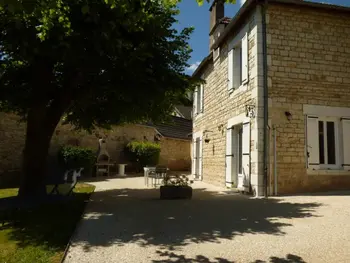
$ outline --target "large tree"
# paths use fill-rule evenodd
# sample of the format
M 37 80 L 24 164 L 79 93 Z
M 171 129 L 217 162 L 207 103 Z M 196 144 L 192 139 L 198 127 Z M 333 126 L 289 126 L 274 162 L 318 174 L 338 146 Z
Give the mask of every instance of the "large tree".
M 68 1 L 60 0 L 0 0 L 0 8 L 8 9 L 13 12 L 22 12 L 26 14 L 34 15 L 40 21 L 40 25 L 37 29 L 39 38 L 44 39 L 51 28 L 58 22 L 59 22 L 64 29 L 66 34 L 69 34 L 71 31 L 71 24 L 69 18 L 69 5 Z M 146 0 L 145 2 L 149 1 L 161 4 L 166 7 L 173 7 L 184 0 Z M 119 5 L 123 5 L 123 2 L 118 0 L 99 0 L 102 2 L 106 3 L 110 8 L 114 8 Z M 83 13 L 88 12 L 89 8 L 88 2 L 85 2 L 81 10 Z M 209 3 L 215 0 L 195 0 L 200 7 L 205 2 Z M 237 0 L 224 0 L 226 3 L 235 4 Z
M 39 5 L 28 8 L 11 8 L 7 5 L 0 5 L 0 110 L 14 112 L 22 116 L 27 122 L 25 145 L 23 156 L 22 177 L 19 194 L 23 196 L 33 196 L 45 194 L 46 159 L 52 135 L 59 122 L 63 119 L 79 128 L 92 129 L 96 126 L 107 127 L 112 124 L 149 120 L 158 121 L 169 114 L 174 104 L 179 102 L 193 82 L 190 77 L 183 73 L 190 55 L 190 50 L 187 43 L 191 29 L 178 32 L 172 28 L 177 10 L 173 4 L 164 5 L 161 1 L 119 0 L 117 5 L 111 6 L 110 1 L 92 0 L 75 0 L 65 1 L 62 15 L 51 8 L 51 4 L 61 1 L 47 1 L 32 1 Z M 53 19 L 45 19 L 45 17 L 56 17 Z M 44 26 L 44 37 L 41 35 Z

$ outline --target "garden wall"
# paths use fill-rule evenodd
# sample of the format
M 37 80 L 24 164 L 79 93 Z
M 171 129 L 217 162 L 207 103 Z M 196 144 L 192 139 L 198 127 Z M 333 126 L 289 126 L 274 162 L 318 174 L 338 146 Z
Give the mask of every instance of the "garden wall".
M 126 162 L 123 152 L 124 147 L 130 140 L 144 140 L 153 141 L 157 131 L 152 127 L 140 125 L 133 125 L 129 124 L 121 126 L 115 126 L 110 130 L 98 129 L 91 134 L 85 131 L 75 131 L 73 127 L 69 125 L 61 125 L 56 128 L 51 144 L 50 155 L 54 156 L 61 145 L 76 145 L 85 147 L 89 147 L 97 151 L 98 147 L 98 138 L 101 136 L 106 139 L 109 153 L 113 162 L 122 163 Z M 20 169 L 25 139 L 25 130 L 26 124 L 23 122 L 19 122 L 19 117 L 13 114 L 0 113 L 0 184 L 5 179 L 1 179 L 2 174 L 16 173 Z M 175 139 L 161 138 L 160 142 L 161 148 L 160 163 L 166 165 L 172 170 L 188 170 L 190 167 L 190 141 L 180 140 Z

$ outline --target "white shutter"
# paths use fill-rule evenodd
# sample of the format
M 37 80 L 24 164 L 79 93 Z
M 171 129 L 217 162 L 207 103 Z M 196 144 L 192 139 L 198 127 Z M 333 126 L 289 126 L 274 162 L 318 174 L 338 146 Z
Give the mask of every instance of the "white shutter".
M 241 183 L 243 187 L 244 190 L 247 191 L 249 190 L 250 180 L 250 129 L 250 120 L 243 123 L 242 132 L 242 177 L 243 181 Z
M 191 171 L 192 169 L 192 175 L 195 175 L 196 171 L 196 140 L 194 137 L 192 144 L 192 165 L 191 169 L 192 167 Z
M 342 126 L 342 131 L 343 137 L 342 135 L 343 141 L 343 162 L 342 166 L 343 166 L 345 170 L 350 170 L 350 119 L 341 118 Z
M 200 86 L 200 107 L 199 111 L 202 113 L 204 108 L 204 86 L 202 83 Z
M 199 154 L 198 159 L 199 157 L 199 163 L 198 161 L 199 168 L 198 170 L 199 172 L 198 176 L 201 180 L 202 176 L 202 172 L 203 168 L 202 169 L 203 151 L 203 137 L 201 137 L 199 141 Z
M 229 50 L 228 55 L 228 82 L 227 80 L 228 84 L 228 89 L 229 91 L 233 90 L 233 63 L 234 49 L 230 49 L 232 50 Z
M 198 113 L 197 104 L 198 104 L 197 100 L 198 94 L 198 88 L 196 87 L 194 92 L 193 99 L 193 116 L 195 117 Z
M 233 127 L 231 127 L 226 130 L 226 155 L 225 159 L 226 167 L 226 185 L 231 186 L 233 182 L 232 177 L 234 176 L 232 176 L 233 154 L 232 140 L 233 136 L 232 135 L 233 131 Z
M 319 167 L 319 148 L 318 123 L 318 119 L 317 117 L 307 116 L 307 139 L 306 143 L 307 151 L 308 164 L 308 168 L 313 169 L 318 169 Z
M 244 37 L 242 39 L 242 68 L 241 72 L 242 76 L 242 83 L 246 83 L 248 80 L 248 34 L 246 33 Z

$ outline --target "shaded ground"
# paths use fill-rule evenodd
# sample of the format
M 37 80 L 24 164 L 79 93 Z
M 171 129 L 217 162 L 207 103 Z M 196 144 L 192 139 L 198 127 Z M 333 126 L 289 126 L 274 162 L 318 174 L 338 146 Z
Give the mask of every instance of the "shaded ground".
M 12 214 L 4 224 L 0 223 L 0 262 L 9 263 L 27 263 L 40 262 L 44 263 L 48 262 L 53 263 L 60 262 L 67 244 L 76 227 L 85 206 L 85 204 L 94 188 L 93 186 L 84 184 L 78 184 L 71 199 L 50 204 L 46 204 L 29 208 L 23 209 L 20 213 Z M 2 189 L 0 192 L 0 199 L 17 195 L 18 189 Z
M 244 196 L 199 182 L 195 183 L 193 200 L 159 200 L 159 189 L 144 189 L 143 178 L 124 178 L 122 179 L 109 179 L 94 183 L 97 187 L 72 246 L 66 259 L 65 263 L 80 262 L 204 262 L 210 263 L 218 262 L 273 262 L 347 262 L 350 255 L 350 237 L 344 233 L 350 233 L 350 195 L 332 196 L 299 196 L 263 199 L 256 199 Z

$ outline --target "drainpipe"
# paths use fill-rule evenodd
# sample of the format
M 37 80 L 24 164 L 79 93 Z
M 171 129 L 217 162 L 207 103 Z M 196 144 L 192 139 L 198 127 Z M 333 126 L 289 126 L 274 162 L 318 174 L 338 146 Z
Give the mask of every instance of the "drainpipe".
M 275 124 L 273 129 L 274 139 L 274 195 L 278 196 L 278 186 L 277 169 L 277 137 L 277 130 Z
M 264 193 L 266 199 L 268 196 L 268 152 L 269 154 L 268 147 L 268 139 L 269 134 L 268 127 L 268 96 L 267 73 L 267 55 L 266 32 L 266 12 L 267 0 L 265 0 L 265 2 L 261 5 L 262 19 L 262 28 L 263 62 L 263 77 L 264 105 L 264 156 L 263 160 L 264 168 L 264 177 L 263 175 L 264 183 Z

